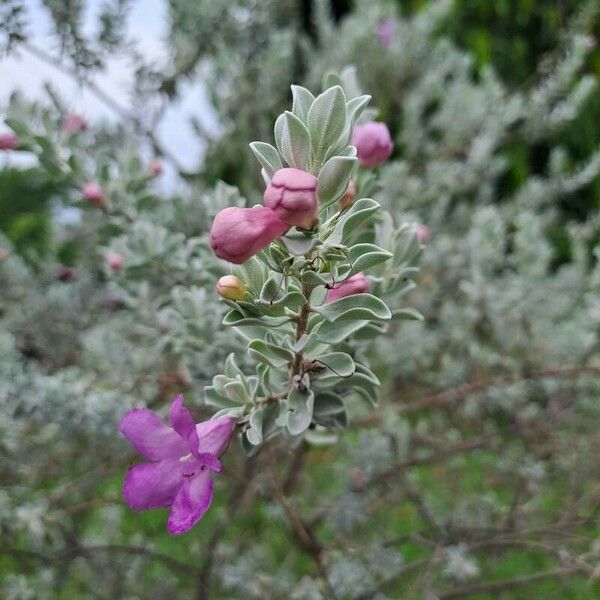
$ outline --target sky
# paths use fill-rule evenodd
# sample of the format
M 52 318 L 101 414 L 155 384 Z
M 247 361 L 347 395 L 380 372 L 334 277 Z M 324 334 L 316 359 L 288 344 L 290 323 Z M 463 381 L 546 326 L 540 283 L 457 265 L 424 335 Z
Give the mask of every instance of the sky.
M 105 120 L 113 122 L 119 118 L 83 86 L 58 70 L 23 50 L 8 57 L 0 58 L 0 107 L 4 106 L 13 91 L 18 90 L 27 98 L 37 100 L 47 97 L 44 88 L 45 82 L 49 82 L 59 91 L 64 102 L 73 111 L 81 114 L 91 122 Z M 186 168 L 194 168 L 202 156 L 202 144 L 189 125 L 189 118 L 193 115 L 210 131 L 216 128 L 215 117 L 200 81 L 184 85 L 180 100 L 167 110 L 157 129 L 157 134 L 161 142 L 178 160 Z M 135 0 L 132 5 L 127 24 L 128 37 L 133 40 L 148 62 L 163 65 L 168 64 L 168 54 L 165 42 L 167 17 L 165 0 Z M 47 11 L 39 0 L 23 0 L 27 18 L 27 29 L 31 42 L 55 56 L 60 55 L 57 39 L 51 35 L 52 29 L 51 20 Z M 124 59 L 111 59 L 103 72 L 94 76 L 93 81 L 123 106 L 129 106 L 128 87 L 131 78 L 131 68 Z M 83 30 L 88 33 L 95 30 L 102 0 L 88 0 L 83 23 Z M 167 168 L 166 179 L 174 176 Z

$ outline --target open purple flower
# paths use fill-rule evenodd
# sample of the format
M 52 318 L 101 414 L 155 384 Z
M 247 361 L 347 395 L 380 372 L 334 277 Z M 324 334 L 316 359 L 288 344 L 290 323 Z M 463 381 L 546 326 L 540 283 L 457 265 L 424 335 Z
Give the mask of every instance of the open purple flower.
M 126 475 L 123 488 L 124 498 L 129 507 L 138 511 L 164 507 L 171 507 L 167 523 L 168 531 L 174 535 L 186 532 L 199 521 L 211 505 L 213 497 L 213 483 L 210 471 L 221 472 L 221 464 L 218 458 L 226 449 L 236 424 L 236 418 L 224 417 L 195 424 L 190 413 L 183 405 L 183 395 L 178 395 L 172 403 L 169 416 L 172 428 L 165 424 L 157 413 L 148 409 L 134 409 L 127 412 L 121 421 L 120 430 L 135 449 L 151 461 L 131 466 Z

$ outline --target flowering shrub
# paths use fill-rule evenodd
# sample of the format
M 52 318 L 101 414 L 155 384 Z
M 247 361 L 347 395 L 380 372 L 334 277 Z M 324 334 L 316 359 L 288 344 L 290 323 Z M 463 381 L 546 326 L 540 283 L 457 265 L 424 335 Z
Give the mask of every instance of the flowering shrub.
M 32 215 L 20 213 L 0 241 L 0 596 L 11 599 L 52 597 L 347 598 L 585 598 L 598 596 L 597 456 L 599 316 L 598 222 L 594 213 L 571 219 L 573 207 L 600 172 L 599 152 L 571 158 L 562 141 L 593 98 L 596 81 L 580 73 L 590 49 L 590 9 L 583 10 L 528 84 L 516 89 L 487 67 L 476 70 L 473 58 L 440 34 L 453 3 L 432 1 L 412 18 L 399 18 L 391 2 L 361 2 L 339 23 L 329 16 L 326 2 L 314 2 L 308 34 L 293 0 L 170 2 L 168 12 L 169 65 L 161 69 L 131 44 L 122 26 L 130 3 L 103 4 L 97 36 L 80 26 L 84 4 L 47 2 L 64 56 L 49 55 L 20 23 L 27 12 L 10 1 L 0 5 L 0 45 L 60 63 L 100 99 L 108 94 L 96 76 L 104 62 L 126 54 L 133 67 L 130 106 L 110 103 L 119 123 L 98 123 L 86 106 L 68 109 L 56 84 L 40 103 L 16 93 L 2 109 L 0 172 L 1 210 L 29 208 L 38 190 L 48 190 L 37 208 L 49 223 L 46 245 L 23 244 Z M 199 167 L 168 151 L 157 125 L 201 78 L 219 125 L 209 132 L 195 119 L 189 127 L 202 138 L 206 158 Z M 523 149 L 539 162 L 534 176 L 518 170 Z

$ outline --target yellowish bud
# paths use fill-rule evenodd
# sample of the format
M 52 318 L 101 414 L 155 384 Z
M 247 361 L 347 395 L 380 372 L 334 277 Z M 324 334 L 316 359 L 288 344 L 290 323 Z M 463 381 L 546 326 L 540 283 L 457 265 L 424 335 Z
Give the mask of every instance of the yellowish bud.
M 227 299 L 235 301 L 240 300 L 244 297 L 247 289 L 246 287 L 239 278 L 233 275 L 227 275 L 220 278 L 217 283 L 217 291 L 220 296 Z

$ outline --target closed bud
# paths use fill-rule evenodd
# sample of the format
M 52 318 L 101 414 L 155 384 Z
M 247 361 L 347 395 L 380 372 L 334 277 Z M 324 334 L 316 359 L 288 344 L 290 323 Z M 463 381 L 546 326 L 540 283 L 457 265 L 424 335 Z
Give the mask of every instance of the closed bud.
M 356 196 L 356 185 L 354 180 L 350 180 L 349 184 L 343 196 L 340 198 L 339 203 L 341 209 L 345 209 L 352 205 Z
M 15 149 L 18 145 L 18 140 L 17 135 L 13 132 L 7 131 L 9 132 L 0 132 L 0 150 L 11 150 Z
M 119 271 L 123 268 L 124 264 L 124 260 L 122 256 L 116 252 L 112 252 L 108 254 L 106 259 L 106 263 L 109 268 L 114 271 Z
M 374 122 L 370 122 L 355 127 L 351 143 L 357 148 L 357 155 L 360 162 L 364 167 L 374 167 L 386 161 L 390 156 L 394 147 L 388 128 L 384 123 Z
M 421 244 L 426 244 L 430 239 L 431 234 L 429 228 L 422 224 L 418 224 L 415 228 L 415 233 L 418 239 Z
M 369 292 L 369 283 L 364 273 L 360 272 L 342 282 L 335 285 L 327 292 L 326 302 L 331 302 L 350 295 Z
M 307 172 L 293 168 L 284 168 L 275 172 L 264 193 L 264 204 L 273 210 L 281 220 L 291 226 L 295 226 L 305 229 L 311 229 L 316 223 L 318 216 L 318 201 L 316 192 L 318 181 L 315 176 Z
M 220 258 L 239 265 L 256 254 L 271 242 L 284 234 L 289 227 L 269 207 L 258 206 L 251 208 L 227 207 L 217 214 L 212 225 L 210 235 L 210 244 L 216 255 Z
M 93 206 L 104 209 L 107 207 L 106 200 L 104 192 L 102 188 L 99 184 L 91 182 L 84 185 L 82 192 L 84 200 Z
M 222 277 L 218 280 L 216 288 L 219 295 L 224 298 L 235 301 L 243 299 L 247 290 L 247 288 L 239 278 L 234 275 L 227 275 Z
M 160 176 L 163 172 L 163 164 L 161 160 L 155 158 L 150 161 L 148 167 L 149 173 L 152 178 Z
M 86 130 L 88 126 L 87 121 L 80 115 L 76 113 L 70 113 L 67 117 L 63 124 L 62 128 L 65 133 L 70 134 L 81 132 Z

